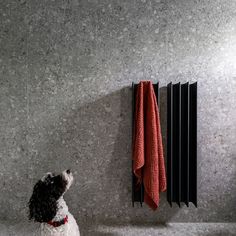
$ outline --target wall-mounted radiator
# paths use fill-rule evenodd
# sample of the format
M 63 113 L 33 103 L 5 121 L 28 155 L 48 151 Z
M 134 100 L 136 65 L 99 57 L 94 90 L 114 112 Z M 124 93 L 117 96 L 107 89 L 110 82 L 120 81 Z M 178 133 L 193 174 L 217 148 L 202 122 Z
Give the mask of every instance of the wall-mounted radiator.
M 169 83 L 167 87 L 167 199 L 171 206 L 173 202 L 177 203 L 180 207 L 180 203 L 183 202 L 188 206 L 191 201 L 197 208 L 197 83 L 190 84 L 188 83 L 183 84 L 179 83 L 175 84 Z
M 172 207 L 172 203 L 176 203 L 180 206 L 182 202 L 189 206 L 189 202 L 192 202 L 197 208 L 197 82 L 192 84 L 187 83 L 183 84 L 179 83 L 175 84 L 169 83 L 167 87 L 167 167 L 166 165 L 167 172 L 167 200 Z M 135 189 L 136 178 L 132 170 L 132 202 L 134 207 L 134 202 L 138 202 L 142 205 L 144 198 L 144 188 L 142 184 L 140 189 Z M 132 118 L 132 127 L 134 127 L 134 119 L 137 84 L 133 83 L 132 86 L 133 105 Z M 160 94 L 159 89 L 159 83 L 153 84 L 153 85 L 159 108 L 159 98 Z

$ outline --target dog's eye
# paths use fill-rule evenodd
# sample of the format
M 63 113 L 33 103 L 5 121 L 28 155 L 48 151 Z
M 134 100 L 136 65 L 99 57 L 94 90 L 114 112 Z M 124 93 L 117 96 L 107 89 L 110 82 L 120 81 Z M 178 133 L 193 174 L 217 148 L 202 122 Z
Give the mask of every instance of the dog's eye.
M 54 182 L 55 181 L 50 181 L 50 184 L 53 184 Z

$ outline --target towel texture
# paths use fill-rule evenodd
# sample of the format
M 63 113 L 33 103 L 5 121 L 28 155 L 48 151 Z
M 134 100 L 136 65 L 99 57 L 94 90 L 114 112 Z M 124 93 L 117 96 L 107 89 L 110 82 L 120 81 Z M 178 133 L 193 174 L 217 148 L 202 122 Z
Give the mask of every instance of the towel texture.
M 136 96 L 135 119 L 134 129 L 133 152 L 133 171 L 137 179 L 137 186 L 139 187 L 143 181 L 144 187 L 144 202 L 150 206 L 154 210 L 156 210 L 159 204 L 159 193 L 166 190 L 166 177 L 162 142 L 162 138 L 160 124 L 159 112 L 158 108 L 155 94 L 153 86 L 151 81 L 141 81 L 138 85 Z

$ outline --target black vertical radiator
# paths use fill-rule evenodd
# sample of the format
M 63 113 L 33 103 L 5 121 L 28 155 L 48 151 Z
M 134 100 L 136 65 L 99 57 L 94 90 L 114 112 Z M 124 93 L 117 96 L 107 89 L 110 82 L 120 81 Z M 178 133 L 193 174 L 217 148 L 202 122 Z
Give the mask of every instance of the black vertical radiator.
M 197 82 L 192 84 L 187 83 L 183 84 L 179 83 L 175 84 L 169 83 L 167 87 L 167 199 L 172 207 L 172 203 L 177 203 L 180 207 L 181 201 L 188 206 L 191 201 L 197 208 Z
M 166 167 L 167 177 L 167 200 L 172 207 L 172 203 L 177 203 L 180 207 L 182 202 L 188 206 L 191 201 L 197 208 L 197 82 L 192 84 L 187 83 L 183 84 L 179 83 L 175 84 L 169 83 L 167 87 L 167 163 Z M 134 202 L 138 202 L 142 205 L 144 197 L 144 187 L 142 186 L 137 190 L 135 188 L 136 178 L 132 170 L 132 203 L 134 207 Z M 133 83 L 132 86 L 132 105 L 133 109 L 132 114 L 132 126 L 134 129 L 135 100 L 137 88 L 137 84 Z M 159 83 L 153 84 L 159 108 L 159 98 L 160 94 L 159 89 Z M 133 129 L 131 133 L 135 133 Z

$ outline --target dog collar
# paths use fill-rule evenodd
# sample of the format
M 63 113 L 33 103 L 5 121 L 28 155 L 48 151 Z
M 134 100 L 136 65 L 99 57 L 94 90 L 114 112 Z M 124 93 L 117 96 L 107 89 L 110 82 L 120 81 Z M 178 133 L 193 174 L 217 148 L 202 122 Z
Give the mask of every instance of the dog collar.
M 62 225 L 67 223 L 68 221 L 68 216 L 66 215 L 62 220 L 58 221 L 51 221 L 47 222 L 48 224 L 54 227 L 58 227 Z

